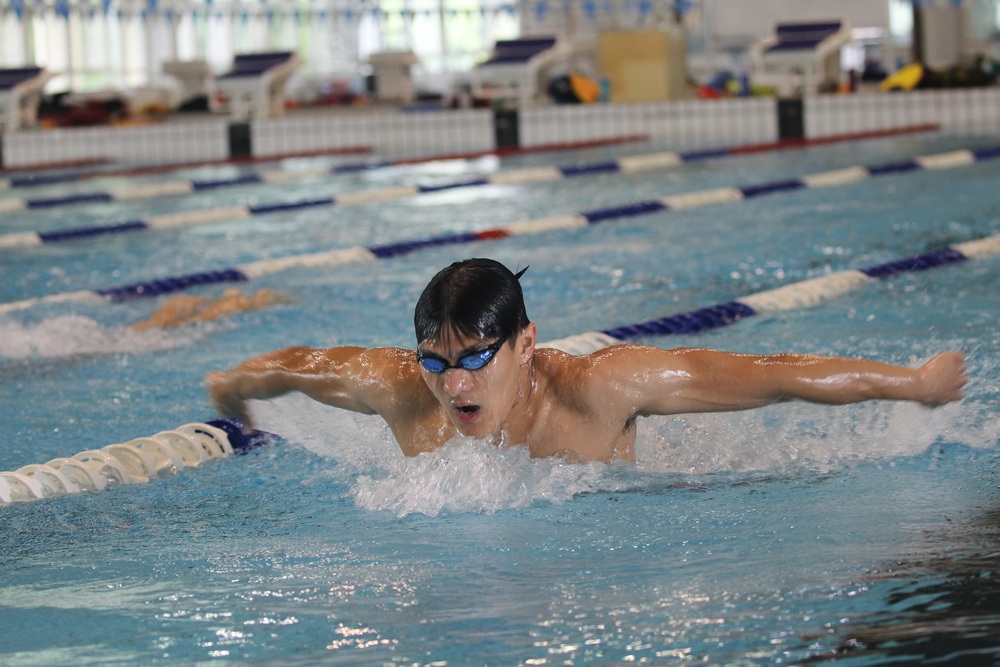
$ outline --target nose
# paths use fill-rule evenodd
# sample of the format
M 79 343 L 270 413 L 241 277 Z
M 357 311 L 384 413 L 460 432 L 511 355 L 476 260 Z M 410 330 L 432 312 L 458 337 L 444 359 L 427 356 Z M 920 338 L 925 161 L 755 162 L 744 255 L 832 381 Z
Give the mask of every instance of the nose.
M 448 395 L 454 397 L 471 389 L 471 372 L 467 370 L 459 368 L 451 368 L 444 371 L 443 381 L 445 390 Z

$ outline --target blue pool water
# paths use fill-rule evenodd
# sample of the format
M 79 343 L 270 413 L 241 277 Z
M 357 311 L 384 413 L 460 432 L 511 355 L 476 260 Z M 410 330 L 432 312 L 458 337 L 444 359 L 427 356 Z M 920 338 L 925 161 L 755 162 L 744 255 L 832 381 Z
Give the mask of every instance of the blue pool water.
M 746 352 L 788 351 L 862 356 L 911 365 L 947 348 L 966 352 L 972 378 L 965 401 L 936 410 L 903 404 L 868 404 L 839 408 L 789 404 L 752 412 L 643 421 L 635 466 L 531 461 L 523 452 L 458 441 L 431 455 L 406 460 L 377 419 L 336 412 L 295 396 L 255 406 L 260 426 L 283 436 L 279 443 L 140 485 L 0 507 L 0 664 L 452 664 L 804 664 L 824 659 L 856 666 L 917 659 L 984 665 L 1000 660 L 1000 474 L 1000 328 L 1000 260 L 994 257 L 891 278 L 807 309 L 757 317 L 708 333 L 644 340 L 656 346 L 696 345 Z M 993 161 L 949 170 L 916 172 L 684 211 L 665 212 L 588 228 L 427 250 L 375 264 L 282 272 L 240 287 L 268 287 L 296 297 L 299 302 L 168 332 L 136 332 L 124 326 L 149 315 L 158 303 L 48 304 L 0 317 L 0 470 L 9 470 L 213 417 L 200 378 L 259 352 L 294 344 L 412 345 L 412 305 L 426 281 L 444 264 L 471 255 L 487 255 L 522 268 L 528 309 L 544 341 L 700 308 L 832 271 L 864 267 L 1000 232 L 999 164 Z M 996 137 L 921 136 L 714 160 L 654 174 L 596 176 L 551 183 L 456 190 L 363 206 L 330 208 L 0 253 L 0 302 L 119 285 L 302 252 L 419 238 L 717 187 L 746 185 L 996 143 Z M 656 149 L 634 145 L 575 153 L 409 167 L 139 202 L 3 215 L 0 231 L 49 230 L 186 209 L 300 199 L 402 183 L 443 182 L 499 169 L 590 161 Z M 75 185 L 31 190 L 31 196 L 86 189 Z M 236 171 L 219 168 L 195 173 L 223 177 Z

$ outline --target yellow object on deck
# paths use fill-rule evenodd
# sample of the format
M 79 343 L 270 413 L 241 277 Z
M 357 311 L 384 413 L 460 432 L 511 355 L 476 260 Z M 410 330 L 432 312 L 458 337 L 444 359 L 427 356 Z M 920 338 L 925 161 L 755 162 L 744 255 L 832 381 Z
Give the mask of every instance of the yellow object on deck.
M 924 75 L 924 69 L 922 65 L 918 63 L 913 63 L 902 68 L 893 73 L 881 82 L 880 86 L 881 90 L 885 91 L 900 90 L 906 91 L 913 90 L 920 82 Z

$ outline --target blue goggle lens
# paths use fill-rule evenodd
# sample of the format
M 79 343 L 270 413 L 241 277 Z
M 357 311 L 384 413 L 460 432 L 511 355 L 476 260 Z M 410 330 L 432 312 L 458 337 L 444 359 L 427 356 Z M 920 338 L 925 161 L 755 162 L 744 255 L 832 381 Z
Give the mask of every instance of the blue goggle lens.
M 458 360 L 458 364 L 463 368 L 467 370 L 479 370 L 485 366 L 495 354 L 493 350 L 485 350 L 485 351 L 478 353 L 465 356 Z
M 442 373 L 447 367 L 445 363 L 440 359 L 425 357 L 420 357 L 418 360 L 422 367 L 429 372 L 437 374 L 438 373 Z
M 417 360 L 425 370 L 431 373 L 439 374 L 450 368 L 459 368 L 471 371 L 480 370 L 488 364 L 505 341 L 500 339 L 483 350 L 460 357 L 455 365 L 449 364 L 443 359 L 418 353 Z

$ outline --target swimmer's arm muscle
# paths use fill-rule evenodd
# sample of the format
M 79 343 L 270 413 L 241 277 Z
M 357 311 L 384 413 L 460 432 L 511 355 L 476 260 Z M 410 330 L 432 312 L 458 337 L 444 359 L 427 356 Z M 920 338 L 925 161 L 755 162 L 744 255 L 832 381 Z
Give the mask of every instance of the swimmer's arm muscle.
M 879 399 L 916 401 L 930 406 L 941 405 L 961 398 L 966 379 L 963 355 L 957 352 L 944 352 L 916 369 L 868 360 L 791 354 L 767 355 L 740 355 L 709 350 L 683 349 L 667 351 L 647 348 L 633 350 L 632 368 L 636 369 L 631 385 L 635 388 L 638 415 L 738 410 L 754 408 L 785 401 L 797 400 L 836 405 Z
M 206 385 L 213 402 L 222 416 L 235 417 L 247 421 L 246 401 L 253 399 L 267 400 L 292 392 L 300 392 L 324 404 L 366 414 L 375 414 L 379 395 L 392 389 L 390 379 L 383 376 L 385 356 L 406 352 L 384 348 L 368 349 L 357 347 L 318 348 L 292 347 L 255 357 L 224 373 L 210 373 L 206 378 Z M 411 352 L 406 358 L 412 358 Z

